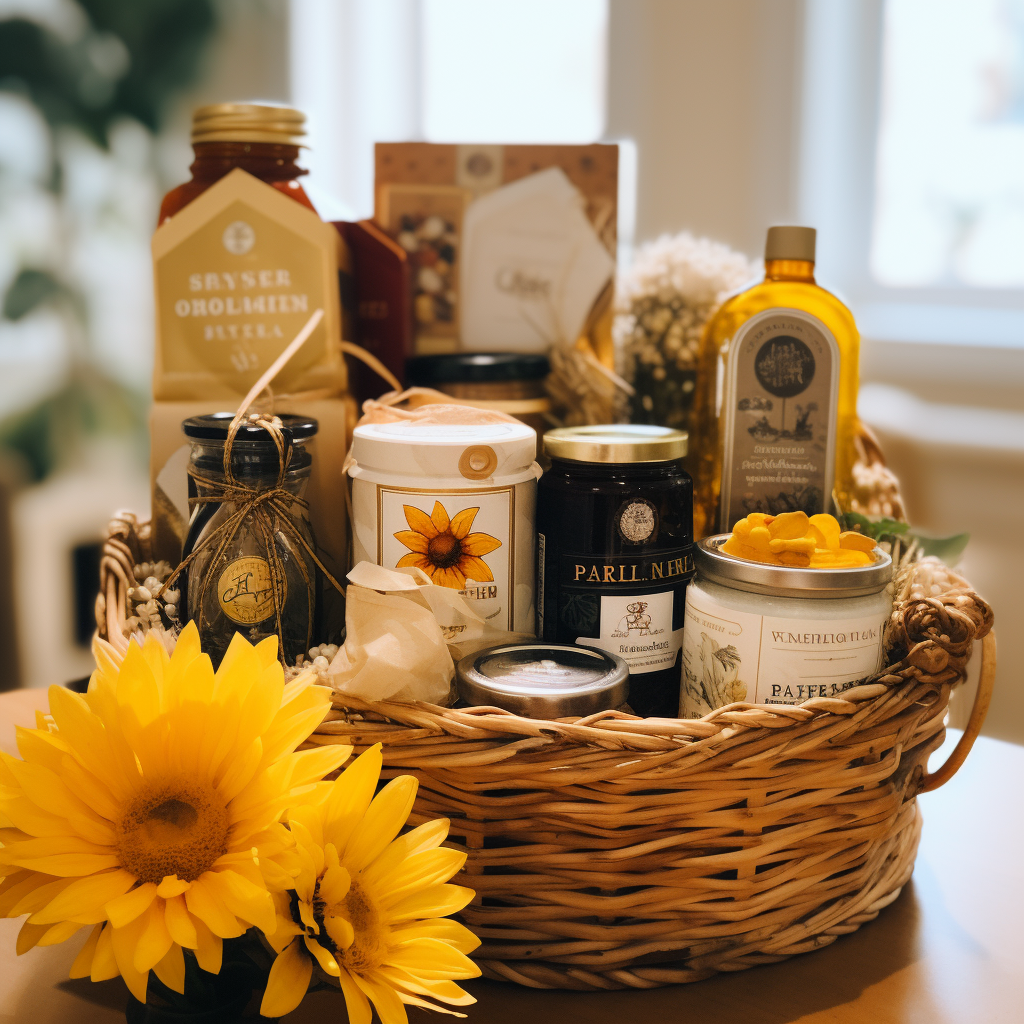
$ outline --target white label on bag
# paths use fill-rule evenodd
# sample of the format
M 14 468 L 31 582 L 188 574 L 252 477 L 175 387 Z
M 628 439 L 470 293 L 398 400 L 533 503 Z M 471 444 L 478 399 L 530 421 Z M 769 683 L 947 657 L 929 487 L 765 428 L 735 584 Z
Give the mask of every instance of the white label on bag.
M 719 707 L 738 701 L 763 704 L 796 704 L 812 697 L 834 697 L 881 667 L 884 618 L 876 614 L 814 620 L 762 615 L 740 611 L 724 606 L 693 586 L 687 590 L 683 644 L 683 673 L 679 717 L 698 718 Z
M 387 568 L 415 566 L 425 571 L 435 584 L 458 590 L 484 619 L 503 631 L 514 629 L 514 592 L 510 585 L 515 555 L 514 507 L 515 487 L 508 487 L 475 491 L 436 492 L 377 485 L 378 512 L 377 563 Z
M 599 648 L 618 655 L 628 664 L 630 673 L 635 674 L 665 670 L 674 664 L 683 639 L 683 629 L 672 630 L 674 593 L 670 590 L 654 594 L 601 596 L 600 619 L 600 638 L 578 637 L 576 642 L 581 645 Z

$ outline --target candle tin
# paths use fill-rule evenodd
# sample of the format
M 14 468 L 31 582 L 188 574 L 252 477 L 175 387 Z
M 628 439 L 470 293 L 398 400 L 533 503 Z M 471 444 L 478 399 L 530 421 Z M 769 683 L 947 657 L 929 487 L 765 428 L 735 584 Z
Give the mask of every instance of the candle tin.
M 472 706 L 495 706 L 535 720 L 585 716 L 625 705 L 629 691 L 629 672 L 625 661 L 613 654 L 599 650 L 570 645 L 528 642 L 493 647 L 464 657 L 456 666 L 456 681 L 460 698 Z
M 795 704 L 812 697 L 834 697 L 882 667 L 883 631 L 892 611 L 890 584 L 894 570 L 890 556 L 876 547 L 874 564 L 848 568 L 800 568 L 755 562 L 728 555 L 719 550 L 730 535 L 722 534 L 703 539 L 695 548 L 697 575 L 687 590 L 683 644 L 683 673 L 679 713 L 683 718 L 698 718 L 721 706 L 738 701 L 762 704 Z
M 538 500 L 538 634 L 548 641 L 596 647 L 621 657 L 630 669 L 630 705 L 641 715 L 675 717 L 677 710 L 686 586 L 693 574 L 692 481 L 682 466 L 688 435 L 679 431 L 648 425 L 608 425 L 557 429 L 544 434 L 544 449 L 552 464 L 540 482 Z
M 483 617 L 499 629 L 533 634 L 535 619 L 534 594 L 535 554 L 534 525 L 537 481 L 536 432 L 522 423 L 427 424 L 407 420 L 358 426 L 354 432 L 351 467 L 353 562 L 367 560 L 388 568 L 411 567 L 423 569 L 435 584 L 458 590 Z

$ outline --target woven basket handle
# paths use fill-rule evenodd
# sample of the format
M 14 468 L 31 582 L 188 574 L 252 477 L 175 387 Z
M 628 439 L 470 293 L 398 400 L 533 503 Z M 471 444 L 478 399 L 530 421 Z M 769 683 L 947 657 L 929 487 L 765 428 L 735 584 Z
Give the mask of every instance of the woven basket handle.
M 948 782 L 962 765 L 970 752 L 986 717 L 992 697 L 996 668 L 996 643 L 994 630 L 982 639 L 982 662 L 978 686 L 970 716 L 962 736 L 953 751 L 938 770 L 924 775 L 918 793 L 933 791 Z

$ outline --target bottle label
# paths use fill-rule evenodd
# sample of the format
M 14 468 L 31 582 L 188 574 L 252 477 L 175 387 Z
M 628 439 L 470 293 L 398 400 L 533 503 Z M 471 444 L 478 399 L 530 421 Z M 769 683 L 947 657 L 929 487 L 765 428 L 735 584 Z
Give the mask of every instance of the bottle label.
M 680 718 L 698 718 L 721 706 L 739 701 L 762 704 L 796 704 L 812 697 L 835 697 L 881 668 L 884 614 L 852 611 L 848 617 L 821 619 L 798 619 L 739 611 L 723 604 L 698 588 L 690 587 L 686 597 L 683 646 L 683 681 L 680 703 Z
M 274 605 L 272 581 L 270 567 L 266 559 L 258 556 L 244 556 L 233 560 L 223 570 L 218 581 L 218 596 L 220 607 L 227 618 L 239 625 L 253 625 L 264 621 L 274 615 Z M 287 598 L 287 580 L 282 577 L 282 606 Z
M 828 510 L 834 480 L 839 364 L 839 350 L 834 336 L 820 319 L 798 309 L 774 308 L 753 317 L 741 326 L 732 342 L 726 364 L 722 412 L 723 442 L 720 531 L 729 532 L 735 522 L 752 512 L 773 514 L 801 510 L 810 515 Z
M 513 568 L 515 564 L 515 486 L 474 491 L 428 492 L 416 489 L 377 485 L 378 516 L 377 563 L 388 568 L 417 567 L 425 572 L 434 584 L 454 589 L 471 602 L 471 606 L 484 618 L 501 630 L 513 630 L 515 621 Z
M 345 371 L 338 342 L 341 336 L 338 267 L 341 240 L 336 230 L 307 208 L 237 167 L 157 229 L 152 242 L 155 275 L 157 340 L 154 375 L 154 396 L 161 400 L 242 397 L 320 307 L 325 312 L 322 322 L 274 381 L 275 391 L 288 392 L 345 386 Z
M 686 586 L 694 574 L 693 555 L 688 547 L 643 555 L 603 557 L 580 555 L 562 555 L 559 566 L 559 635 L 581 645 L 599 648 L 618 655 L 626 662 L 632 675 L 669 669 L 675 664 L 683 639 L 683 614 Z

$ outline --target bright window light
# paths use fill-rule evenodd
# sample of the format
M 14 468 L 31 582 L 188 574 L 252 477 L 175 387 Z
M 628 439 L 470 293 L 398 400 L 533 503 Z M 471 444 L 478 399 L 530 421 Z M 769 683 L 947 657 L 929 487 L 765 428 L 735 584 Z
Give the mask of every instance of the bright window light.
M 426 140 L 439 142 L 590 143 L 602 137 L 605 120 L 606 43 L 608 0 L 423 0 L 423 127 Z
M 1024 0 L 887 0 L 885 9 L 882 84 L 871 271 L 876 280 L 885 285 L 903 287 L 1024 288 Z

